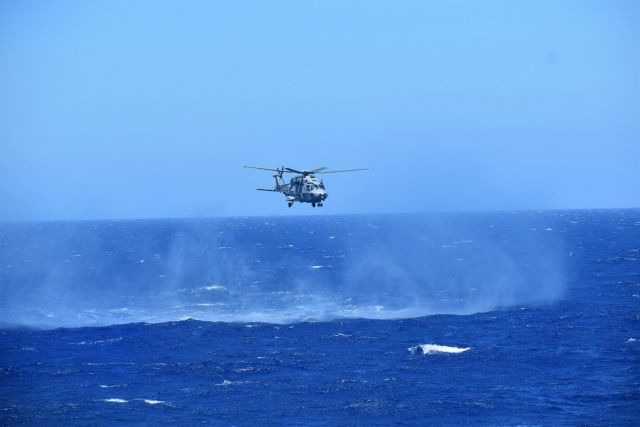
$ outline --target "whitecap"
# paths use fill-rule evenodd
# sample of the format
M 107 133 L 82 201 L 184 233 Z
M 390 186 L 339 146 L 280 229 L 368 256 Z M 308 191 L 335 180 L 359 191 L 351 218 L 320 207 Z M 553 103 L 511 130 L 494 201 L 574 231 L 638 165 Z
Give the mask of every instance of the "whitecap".
M 209 291 L 223 290 L 227 290 L 227 288 L 223 286 L 215 284 L 212 285 L 201 288 L 201 289 Z
M 324 268 L 324 266 L 322 265 L 314 265 L 309 268 L 313 269 L 317 269 Z
M 637 339 L 635 338 L 629 338 L 626 342 L 628 343 L 632 343 L 637 341 Z
M 90 345 L 107 344 L 121 341 L 123 337 L 117 337 L 119 338 L 114 338 L 101 340 L 93 341 L 87 341 L 73 342 L 69 344 L 73 345 Z
M 227 386 L 238 385 L 257 384 L 259 384 L 257 382 L 245 381 L 231 381 L 225 380 L 221 383 L 217 384 L 214 385 L 218 386 L 229 387 Z
M 349 338 L 352 336 L 350 335 L 339 332 L 337 332 L 333 334 L 334 337 L 338 337 Z
M 442 353 L 453 354 L 458 354 L 470 350 L 469 346 L 464 348 L 432 344 L 423 344 L 408 348 L 409 351 L 414 352 L 421 350 L 423 354 L 427 355 L 434 354 Z
M 139 399 L 141 400 L 145 403 L 151 405 L 160 405 L 174 406 L 164 401 L 151 399 Z
M 106 399 L 103 399 L 104 402 L 113 403 L 118 403 L 123 404 L 121 403 L 126 403 L 129 401 L 119 398 L 110 398 Z

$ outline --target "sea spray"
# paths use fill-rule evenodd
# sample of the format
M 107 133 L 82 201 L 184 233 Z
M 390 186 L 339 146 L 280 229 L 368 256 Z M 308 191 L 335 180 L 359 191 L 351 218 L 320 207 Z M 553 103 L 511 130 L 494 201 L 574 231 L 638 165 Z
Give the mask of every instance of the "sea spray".
M 0 302 L 0 322 L 46 326 L 100 325 L 141 321 L 150 323 L 191 318 L 215 321 L 285 323 L 350 318 L 405 318 L 441 313 L 463 314 L 493 310 L 518 304 L 542 304 L 562 298 L 564 290 L 564 262 L 561 230 L 564 217 L 542 213 L 403 215 L 285 218 L 243 218 L 176 220 L 67 222 L 3 224 L 0 264 L 9 266 L 0 271 L 0 287 L 5 297 Z

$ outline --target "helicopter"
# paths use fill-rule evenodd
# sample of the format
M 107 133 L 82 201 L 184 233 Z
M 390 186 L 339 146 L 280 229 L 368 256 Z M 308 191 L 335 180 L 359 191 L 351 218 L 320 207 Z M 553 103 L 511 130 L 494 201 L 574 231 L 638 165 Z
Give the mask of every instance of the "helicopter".
M 368 170 L 367 168 L 340 170 L 329 170 L 325 167 L 309 170 L 298 170 L 282 166 L 283 167 L 275 169 L 251 166 L 243 166 L 246 168 L 276 172 L 273 176 L 275 179 L 275 187 L 272 189 L 264 189 L 260 188 L 256 190 L 262 191 L 281 192 L 286 196 L 288 207 L 292 206 L 294 202 L 309 203 L 314 207 L 323 207 L 324 200 L 328 197 L 323 181 L 315 176 L 317 174 L 340 173 Z M 298 175 L 292 178 L 287 185 L 283 178 L 283 173 L 293 173 Z

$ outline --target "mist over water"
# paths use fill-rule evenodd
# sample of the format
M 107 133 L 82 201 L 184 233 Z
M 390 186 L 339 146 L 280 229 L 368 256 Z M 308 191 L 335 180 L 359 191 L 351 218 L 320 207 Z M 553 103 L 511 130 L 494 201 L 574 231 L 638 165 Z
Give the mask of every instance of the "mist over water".
M 287 218 L 249 218 L 28 223 L 7 223 L 0 226 L 0 322 L 41 326 L 76 326 L 136 322 L 157 322 L 190 318 L 214 321 L 285 323 L 340 318 L 397 318 L 449 313 L 464 314 L 494 310 L 519 304 L 545 304 L 562 297 L 565 287 L 562 227 L 570 226 L 578 212 L 520 212 L 429 215 L 334 216 Z

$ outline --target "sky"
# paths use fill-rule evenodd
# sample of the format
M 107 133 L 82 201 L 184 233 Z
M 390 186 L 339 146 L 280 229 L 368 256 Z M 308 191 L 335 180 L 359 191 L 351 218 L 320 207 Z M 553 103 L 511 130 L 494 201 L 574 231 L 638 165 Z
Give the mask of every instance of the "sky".
M 323 214 L 530 209 L 640 207 L 640 2 L 634 1 L 297 1 L 35 1 L 0 2 L 0 220 L 45 220 Z M 329 196 L 322 209 L 300 204 L 288 209 L 283 195 L 254 191 L 273 182 L 270 173 L 243 169 L 243 165 L 302 168 L 371 168 L 365 172 L 324 176 Z

